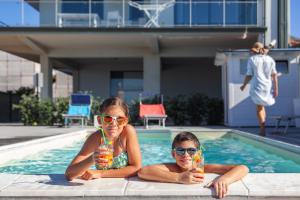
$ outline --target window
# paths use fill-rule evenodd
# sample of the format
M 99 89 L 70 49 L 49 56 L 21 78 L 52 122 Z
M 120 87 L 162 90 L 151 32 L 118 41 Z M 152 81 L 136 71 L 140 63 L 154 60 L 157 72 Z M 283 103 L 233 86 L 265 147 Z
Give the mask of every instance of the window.
M 286 74 L 288 74 L 289 71 L 288 66 L 288 61 L 286 60 L 276 60 L 276 67 L 277 73 Z
M 138 99 L 139 95 L 139 93 L 143 92 L 143 72 L 141 71 L 112 71 L 111 73 L 110 86 L 110 95 L 113 96 L 123 96 L 125 101 L 128 103 L 132 100 L 134 99 Z

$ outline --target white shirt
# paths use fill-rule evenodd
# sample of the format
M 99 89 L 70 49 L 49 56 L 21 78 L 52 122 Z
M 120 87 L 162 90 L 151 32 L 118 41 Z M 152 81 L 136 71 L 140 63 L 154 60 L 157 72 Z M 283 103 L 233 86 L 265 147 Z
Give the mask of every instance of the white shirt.
M 254 55 L 249 58 L 247 68 L 247 75 L 252 76 L 251 82 L 250 95 L 253 102 L 258 105 L 269 106 L 274 104 L 275 100 L 272 93 L 272 74 L 277 74 L 275 61 L 270 56 L 266 55 L 262 55 L 258 54 L 259 55 Z

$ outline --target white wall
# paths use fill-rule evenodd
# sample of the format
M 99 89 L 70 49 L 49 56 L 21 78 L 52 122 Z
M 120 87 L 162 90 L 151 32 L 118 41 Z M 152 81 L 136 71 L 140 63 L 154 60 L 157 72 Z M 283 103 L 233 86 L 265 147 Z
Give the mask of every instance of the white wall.
M 244 92 L 240 91 L 240 87 L 244 79 L 244 75 L 240 75 L 240 60 L 241 58 L 245 59 L 249 57 L 248 53 L 234 53 L 228 55 L 227 68 L 227 75 L 228 103 L 227 107 L 228 111 L 228 126 L 258 126 L 256 115 L 255 105 L 250 98 L 249 93 L 250 84 L 247 86 Z M 295 98 L 297 98 L 299 89 L 299 79 L 298 75 L 299 73 L 299 69 L 297 61 L 297 57 L 292 55 L 292 54 L 280 52 L 274 52 L 270 55 L 276 60 L 284 60 L 288 59 L 289 63 L 289 72 L 286 74 L 279 74 L 278 81 L 279 79 L 279 95 L 276 99 L 276 103 L 272 106 L 266 108 L 267 114 L 268 116 L 281 115 L 294 115 L 293 100 Z M 275 125 L 275 120 L 267 119 L 266 125 Z
M 106 98 L 110 96 L 110 71 L 143 71 L 142 60 L 143 59 L 138 59 L 135 61 L 134 59 L 132 62 L 128 61 L 128 62 L 124 61 L 124 65 L 118 61 L 114 63 L 115 62 L 102 62 L 98 64 L 91 64 L 81 65 L 79 71 L 79 90 L 82 91 L 93 91 L 93 94 L 97 96 L 102 96 L 100 97 Z

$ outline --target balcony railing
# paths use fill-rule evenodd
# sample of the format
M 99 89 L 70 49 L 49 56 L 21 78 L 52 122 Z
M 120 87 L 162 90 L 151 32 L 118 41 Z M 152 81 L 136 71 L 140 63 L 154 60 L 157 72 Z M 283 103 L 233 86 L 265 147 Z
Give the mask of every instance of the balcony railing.
M 80 0 L 39 0 L 0 0 L 0 23 L 10 27 L 91 27 L 95 28 L 112 27 L 137 27 L 146 28 L 173 27 L 187 27 L 210 26 L 263 26 L 264 13 L 263 0 L 250 0 L 246 1 L 232 0 L 214 0 L 210 1 L 196 0 L 140 0 L 136 1 L 122 0 Z

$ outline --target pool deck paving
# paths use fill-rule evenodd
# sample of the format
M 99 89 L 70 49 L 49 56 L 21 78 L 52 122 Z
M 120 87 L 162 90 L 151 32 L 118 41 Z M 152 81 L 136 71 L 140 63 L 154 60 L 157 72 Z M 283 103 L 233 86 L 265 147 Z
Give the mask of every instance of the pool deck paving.
M 214 189 L 202 187 L 208 182 L 219 176 L 216 174 L 205 174 L 205 182 L 200 184 L 190 185 L 167 183 L 150 182 L 141 180 L 137 177 L 127 178 L 109 178 L 86 181 L 78 179 L 68 182 L 62 174 L 29 175 L 13 174 L 0 173 L 0 199 L 112 199 L 110 200 L 119 199 L 216 199 Z M 229 186 L 229 192 L 226 199 L 300 199 L 300 173 L 250 173 L 241 180 L 234 183 Z M 6 144 L 11 144 L 19 141 L 30 140 L 40 137 L 53 136 L 83 130 L 81 127 L 61 128 L 43 127 L 5 126 L 0 126 L 0 140 L 9 142 Z M 290 141 L 291 144 L 300 145 L 300 129 L 295 128 L 291 128 L 287 134 L 278 133 L 274 134 L 268 134 L 266 138 L 270 138 L 286 142 Z M 231 128 L 223 127 L 171 127 L 177 132 L 182 130 L 193 131 L 199 131 L 228 130 Z M 247 132 L 254 134 L 258 132 L 258 128 L 234 128 L 234 129 Z M 89 131 L 94 131 L 93 127 L 88 127 Z M 137 127 L 138 130 L 142 130 L 142 127 Z M 152 130 L 157 130 L 153 126 Z M 12 142 L 12 138 L 16 139 Z
M 187 185 L 168 183 L 162 183 L 143 181 L 136 177 L 130 178 L 112 178 L 98 179 L 87 181 L 77 179 L 70 182 L 66 181 L 62 174 L 34 175 L 0 174 L 0 199 L 83 199 L 172 199 L 215 199 L 215 194 L 214 189 L 202 187 L 207 183 L 218 176 L 215 174 L 206 174 L 205 182 L 200 184 Z M 248 174 L 243 180 L 235 182 L 229 186 L 229 193 L 225 199 L 299 199 L 300 197 L 300 174 Z

